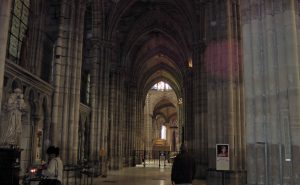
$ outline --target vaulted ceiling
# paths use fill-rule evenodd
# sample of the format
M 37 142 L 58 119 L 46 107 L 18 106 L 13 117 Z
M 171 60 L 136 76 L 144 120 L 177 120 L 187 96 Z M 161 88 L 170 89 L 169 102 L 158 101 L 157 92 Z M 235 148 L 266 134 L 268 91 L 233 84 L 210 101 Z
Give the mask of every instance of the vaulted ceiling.
M 117 59 L 120 66 L 124 67 L 129 75 L 129 79 L 137 84 L 138 88 L 142 90 L 145 95 L 150 88 L 156 83 L 162 80 L 168 82 L 179 97 L 182 92 L 184 79 L 186 74 L 187 64 L 188 57 L 191 58 L 193 40 L 197 39 L 197 34 L 195 34 L 197 29 L 197 23 L 194 8 L 196 6 L 193 0 L 119 0 L 121 1 L 114 0 L 114 6 L 110 10 L 110 15 L 108 21 L 109 25 L 108 27 L 111 38 L 116 41 L 116 49 L 118 54 Z
M 159 119 L 159 118 L 163 120 L 166 125 L 170 124 L 171 122 L 172 121 L 177 120 L 177 113 L 176 106 L 167 99 L 162 99 L 161 101 L 156 104 L 154 108 L 153 113 L 154 118 Z

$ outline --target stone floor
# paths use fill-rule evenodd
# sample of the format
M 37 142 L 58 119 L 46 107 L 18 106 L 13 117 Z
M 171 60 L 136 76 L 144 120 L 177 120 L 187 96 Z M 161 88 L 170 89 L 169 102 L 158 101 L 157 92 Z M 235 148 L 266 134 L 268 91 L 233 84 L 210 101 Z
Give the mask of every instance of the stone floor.
M 171 185 L 170 177 L 171 169 L 170 167 L 162 168 L 146 167 L 148 168 L 140 167 L 136 167 L 134 168 L 127 168 L 117 171 L 110 171 L 107 177 L 105 178 L 99 177 L 95 179 L 94 180 L 93 184 L 96 185 Z M 206 185 L 205 181 L 194 180 L 193 185 Z
M 146 164 L 146 168 L 142 165 L 137 165 L 137 167 L 126 168 L 116 171 L 109 171 L 107 178 L 99 177 L 91 179 L 91 177 L 84 176 L 80 179 L 75 180 L 73 177 L 69 178 L 64 177 L 63 185 L 121 185 L 171 185 L 170 174 L 171 176 L 171 169 L 172 165 L 169 163 L 161 163 L 160 168 L 158 162 L 151 162 Z M 197 180 L 193 181 L 193 185 L 206 185 L 205 181 Z M 31 182 L 30 185 L 38 185 L 38 182 Z

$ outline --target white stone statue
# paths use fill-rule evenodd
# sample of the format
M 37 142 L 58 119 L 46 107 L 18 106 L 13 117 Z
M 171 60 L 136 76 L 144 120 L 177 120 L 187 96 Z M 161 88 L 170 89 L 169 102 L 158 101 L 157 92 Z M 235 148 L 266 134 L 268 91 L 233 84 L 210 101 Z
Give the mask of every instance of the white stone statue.
M 21 122 L 22 115 L 26 109 L 26 105 L 23 97 L 22 90 L 18 88 L 16 88 L 12 94 L 10 94 L 5 110 L 4 111 L 8 114 L 4 115 L 6 118 L 6 122 L 2 123 L 4 133 L 2 134 L 1 141 L 0 145 L 5 145 L 20 146 L 20 139 L 22 128 L 22 120 Z

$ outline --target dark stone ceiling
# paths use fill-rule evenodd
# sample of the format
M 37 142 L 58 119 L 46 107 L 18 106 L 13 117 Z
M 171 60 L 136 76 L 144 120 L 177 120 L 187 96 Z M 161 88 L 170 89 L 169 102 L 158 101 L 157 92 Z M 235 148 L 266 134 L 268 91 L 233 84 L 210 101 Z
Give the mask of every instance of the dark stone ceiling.
M 192 52 L 193 40 L 197 40 L 197 16 L 195 12 L 196 7 L 194 0 L 120 0 L 118 1 L 114 0 L 107 4 L 108 18 L 108 32 L 111 38 L 116 43 L 117 61 L 119 65 L 126 68 L 129 75 L 130 80 L 137 83 L 138 88 L 145 93 L 156 83 L 162 80 L 168 82 L 177 94 L 181 94 L 184 78 L 186 74 L 187 64 L 187 60 L 191 58 Z

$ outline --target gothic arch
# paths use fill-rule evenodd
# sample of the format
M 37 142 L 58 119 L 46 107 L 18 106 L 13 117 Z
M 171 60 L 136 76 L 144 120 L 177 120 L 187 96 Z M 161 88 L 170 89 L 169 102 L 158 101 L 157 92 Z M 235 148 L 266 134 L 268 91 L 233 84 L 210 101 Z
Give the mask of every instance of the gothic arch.
M 117 5 L 114 5 L 113 9 L 111 14 L 109 14 L 109 19 L 108 19 L 112 24 L 108 25 L 108 38 L 110 39 L 114 38 L 118 27 L 122 19 L 122 17 L 126 17 L 126 13 L 130 12 L 130 10 L 139 9 L 140 9 L 144 12 L 145 12 L 143 8 L 141 7 L 148 7 L 151 9 L 155 9 L 155 7 L 147 6 L 147 1 L 129 0 L 121 0 L 123 1 L 119 1 Z M 183 23 L 187 23 L 191 29 L 191 30 L 195 30 L 197 29 L 192 29 L 194 24 L 196 20 L 193 15 L 195 14 L 194 7 L 190 2 L 178 0 L 161 0 L 159 1 L 154 1 L 154 3 L 161 4 L 161 6 L 165 8 L 164 10 L 168 12 L 168 14 L 177 15 L 177 20 Z M 193 33 L 193 34 L 196 39 L 196 33 Z

